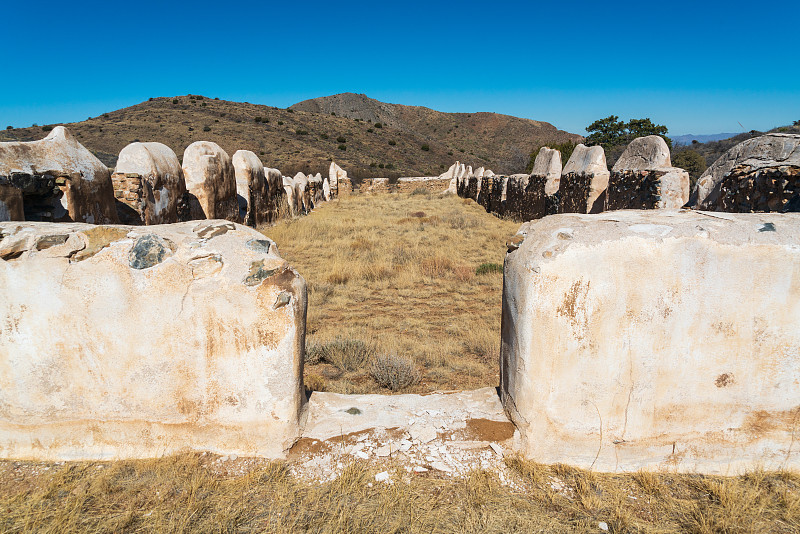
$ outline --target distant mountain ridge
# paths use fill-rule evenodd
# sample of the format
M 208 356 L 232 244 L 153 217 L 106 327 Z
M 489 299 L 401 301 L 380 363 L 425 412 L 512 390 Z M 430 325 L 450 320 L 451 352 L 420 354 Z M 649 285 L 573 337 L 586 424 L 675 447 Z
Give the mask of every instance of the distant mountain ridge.
M 166 144 L 181 158 L 186 147 L 194 141 L 205 140 L 216 142 L 230 155 L 240 149 L 254 151 L 265 165 L 293 175 L 297 171 L 327 174 L 331 161 L 336 161 L 353 177 L 437 176 L 457 160 L 474 167 L 487 167 L 498 173 L 521 172 L 527 163 L 530 151 L 541 144 L 580 140 L 581 136 L 560 130 L 548 123 L 492 113 L 443 113 L 425 108 L 384 103 L 361 95 L 346 93 L 301 102 L 287 109 L 241 102 L 233 102 L 196 95 L 156 98 L 79 122 L 65 124 L 78 140 L 106 164 L 113 167 L 120 150 L 133 141 L 156 141 Z M 0 141 L 41 139 L 54 125 L 0 130 Z
M 686 145 L 695 140 L 702 143 L 725 140 L 738 135 L 738 133 L 720 133 L 716 134 L 706 134 L 700 135 L 688 134 L 673 136 L 669 136 L 676 145 Z

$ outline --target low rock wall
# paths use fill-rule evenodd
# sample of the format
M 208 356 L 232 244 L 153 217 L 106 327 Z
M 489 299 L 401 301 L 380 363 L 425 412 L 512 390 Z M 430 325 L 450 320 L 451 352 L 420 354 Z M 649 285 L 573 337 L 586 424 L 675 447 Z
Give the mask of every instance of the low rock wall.
M 800 211 L 800 167 L 794 166 L 781 166 L 761 168 L 754 170 L 746 165 L 739 165 L 722 179 L 720 186 L 720 194 L 716 205 L 709 203 L 709 208 L 721 211 L 738 213 L 788 211 L 795 212 Z
M 275 244 L 258 232 L 227 221 L 213 220 L 151 226 L 95 226 L 77 223 L 0 223 L 0 372 L 0 458 L 87 459 L 154 457 L 186 450 L 208 450 L 216 453 L 280 457 L 299 435 L 301 406 L 305 398 L 302 385 L 306 307 L 306 283 L 278 254 Z

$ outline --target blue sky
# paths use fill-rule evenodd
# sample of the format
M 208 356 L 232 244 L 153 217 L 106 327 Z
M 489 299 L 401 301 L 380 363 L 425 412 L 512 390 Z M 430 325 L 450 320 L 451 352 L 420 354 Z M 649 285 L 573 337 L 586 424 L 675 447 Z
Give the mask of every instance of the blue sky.
M 796 33 L 800 17 L 800 1 L 778 0 L 756 5 L 737 1 L 663 2 L 507 2 L 438 2 L 434 1 L 376 2 L 194 2 L 185 4 L 154 2 L 36 2 L 7 0 L 0 10 L 4 37 L 0 57 L 4 77 L 0 87 L 0 127 L 77 121 L 157 96 L 192 94 L 285 107 L 304 99 L 350 91 L 393 103 L 425 106 L 448 112 L 492 111 L 551 122 L 560 128 L 579 133 L 593 120 L 613 114 L 625 119 L 647 117 L 668 127 L 671 134 L 734 132 L 768 128 L 800 120 L 800 56 Z

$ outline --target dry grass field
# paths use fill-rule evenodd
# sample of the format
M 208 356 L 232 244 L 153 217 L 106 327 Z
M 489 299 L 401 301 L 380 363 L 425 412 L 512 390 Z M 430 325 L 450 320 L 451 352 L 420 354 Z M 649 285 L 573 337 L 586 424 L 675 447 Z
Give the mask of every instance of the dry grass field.
M 479 533 L 588 532 L 793 533 L 800 532 L 800 478 L 797 474 L 756 472 L 734 478 L 644 473 L 628 475 L 597 474 L 560 465 L 544 466 L 510 457 L 506 461 L 514 474 L 513 486 L 499 480 L 496 474 L 479 470 L 462 479 L 444 479 L 428 473 L 412 476 L 401 470 L 393 471 L 394 484 L 375 483 L 375 469 L 365 464 L 351 463 L 334 482 L 318 485 L 296 480 L 283 462 L 254 462 L 249 469 L 231 475 L 208 455 L 192 454 L 153 460 L 96 463 L 41 464 L 0 461 L 0 531 L 50 533 L 145 532 Z
M 589 532 L 800 533 L 800 474 L 757 471 L 732 478 L 645 472 L 617 475 L 595 473 L 559 465 L 548 466 L 506 456 L 507 475 L 478 470 L 463 478 L 450 478 L 439 472 L 409 473 L 389 459 L 382 466 L 343 455 L 340 478 L 320 485 L 292 475 L 292 464 L 251 458 L 221 460 L 212 454 L 193 453 L 152 460 L 108 462 L 34 462 L 0 461 L 0 532 L 72 533 L 149 532 L 478 533 Z M 517 224 L 493 218 L 473 203 L 453 197 L 402 195 L 356 196 L 325 205 L 311 215 L 263 230 L 307 279 L 310 290 L 307 380 L 318 390 L 390 392 L 392 383 L 403 391 L 426 391 L 496 385 L 502 275 L 484 264 L 502 264 L 505 239 L 516 230 Z M 389 470 L 393 484 L 375 482 L 378 470 Z
M 355 195 L 322 205 L 309 216 L 285 221 L 262 231 L 277 243 L 281 254 L 305 277 L 309 287 L 306 382 L 311 389 L 347 393 L 387 392 L 393 389 L 404 392 L 428 392 L 436 390 L 471 389 L 499 384 L 499 354 L 502 278 L 502 266 L 506 240 L 515 233 L 520 224 L 495 218 L 474 202 L 454 196 L 411 194 Z M 397 369 L 397 380 L 391 383 L 384 376 L 393 369 Z

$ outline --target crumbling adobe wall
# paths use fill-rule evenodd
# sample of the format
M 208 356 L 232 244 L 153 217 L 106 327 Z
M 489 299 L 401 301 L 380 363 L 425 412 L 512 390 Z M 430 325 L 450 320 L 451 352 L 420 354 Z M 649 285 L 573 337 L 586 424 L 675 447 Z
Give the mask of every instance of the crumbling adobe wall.
M 72 221 L 102 224 L 117 222 L 114 194 L 109 169 L 89 151 L 63 126 L 57 126 L 42 140 L 27 142 L 0 142 L 0 176 L 4 176 L 15 186 L 22 190 L 24 205 L 32 204 L 26 210 L 28 220 Z
M 490 204 L 488 210 L 490 213 L 494 213 L 500 216 L 504 216 L 506 212 L 507 188 L 508 180 L 508 176 L 493 176 L 484 177 L 484 179 L 491 179 L 491 186 L 492 188 Z
M 23 200 L 21 191 L 16 187 L 10 184 L 7 177 L 0 176 L 0 222 L 9 221 L 25 221 L 24 215 Z
M 478 202 L 487 212 L 491 212 L 491 207 L 494 200 L 494 196 L 495 192 L 494 183 L 498 178 L 497 176 L 480 177 L 480 193 L 478 197 Z
M 175 153 L 164 144 L 152 142 L 134 142 L 123 148 L 119 155 L 115 172 L 111 176 L 117 204 L 117 213 L 120 221 L 124 224 L 144 224 L 148 225 L 173 223 L 179 221 L 179 210 L 185 211 L 183 204 L 188 201 L 185 197 L 186 189 L 182 168 Z
M 603 148 L 599 146 L 588 147 L 582 144 L 578 144 L 563 169 L 558 191 L 559 204 L 557 213 L 598 213 L 603 210 L 605 203 L 605 195 L 610 173 L 607 167 Z
M 218 144 L 208 141 L 197 141 L 187 146 L 183 157 L 182 166 L 187 192 L 190 200 L 189 217 L 193 219 L 225 219 L 235 222 L 239 222 L 239 207 L 237 197 L 235 173 L 230 157 Z
M 774 167 L 756 168 L 746 165 L 740 165 L 731 170 L 721 181 L 720 186 L 721 194 L 717 205 L 721 211 L 742 213 L 753 212 L 800 212 L 800 166 L 785 165 Z
M 274 243 L 252 229 L 226 221 L 214 220 L 151 226 L 96 226 L 74 223 L 0 223 L 0 384 L 0 457 L 56 460 L 154 457 L 186 450 L 208 450 L 223 454 L 282 456 L 298 435 L 303 396 L 302 377 L 307 296 L 305 282 L 278 254 Z
M 561 214 L 524 224 L 509 246 L 504 269 L 501 364 L 501 396 L 523 437 L 522 451 L 528 458 L 545 463 L 561 462 L 602 471 L 635 471 L 642 468 L 732 474 L 759 466 L 768 469 L 800 467 L 800 453 L 795 442 L 800 420 L 800 284 L 796 283 L 800 265 L 800 214 L 728 214 L 711 216 L 693 211 L 619 211 L 600 215 Z
M 755 138 L 749 139 L 733 147 L 724 154 L 701 175 L 692 193 L 689 205 L 701 210 L 720 211 L 723 198 L 730 190 L 735 197 L 740 186 L 729 179 L 735 169 L 740 168 L 735 174 L 746 182 L 755 177 L 755 171 L 769 168 L 800 167 L 800 134 L 772 133 Z M 759 189 L 760 185 L 743 184 L 742 188 L 743 192 L 749 190 L 752 186 Z M 743 205 L 749 202 L 740 196 L 739 205 L 746 211 L 751 211 Z M 752 201 L 758 202 L 759 195 L 751 195 Z M 727 203 L 730 207 L 733 201 L 729 199 Z M 724 181 L 727 189 L 722 189 Z M 766 188 L 764 192 L 768 193 L 770 188 Z M 743 166 L 750 167 L 746 171 Z
M 508 180 L 506 192 L 505 214 L 513 217 L 519 221 L 528 221 L 541 218 L 548 214 L 549 198 L 545 191 L 548 183 L 548 178 L 544 175 L 512 175 Z
M 627 147 L 614 166 L 609 180 L 605 200 L 605 210 L 634 209 L 679 209 L 689 201 L 690 176 L 685 170 L 672 167 L 669 148 L 664 139 L 656 135 L 635 138 Z
M 605 200 L 605 210 L 638 209 L 679 209 L 688 202 L 690 178 L 688 173 L 682 169 L 672 168 L 670 169 L 638 170 L 614 170 L 609 179 L 609 183 Z

